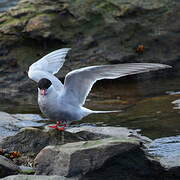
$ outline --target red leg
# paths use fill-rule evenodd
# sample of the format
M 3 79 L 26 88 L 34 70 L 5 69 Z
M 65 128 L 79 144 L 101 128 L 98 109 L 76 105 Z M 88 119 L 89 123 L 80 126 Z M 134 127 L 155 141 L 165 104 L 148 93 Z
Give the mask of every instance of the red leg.
M 56 129 L 60 131 L 64 131 L 65 129 L 66 126 L 67 128 L 67 124 L 63 124 L 63 122 L 61 121 L 57 121 L 56 125 L 52 126 L 47 126 L 55 129 Z M 61 126 L 63 127 L 58 127 Z

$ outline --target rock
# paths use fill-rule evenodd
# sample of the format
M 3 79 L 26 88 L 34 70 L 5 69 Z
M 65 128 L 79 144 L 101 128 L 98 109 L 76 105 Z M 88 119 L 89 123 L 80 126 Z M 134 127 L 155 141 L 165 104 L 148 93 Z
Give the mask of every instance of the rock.
M 4 0 L 0 2 L 0 12 L 3 12 L 12 7 L 16 5 L 18 1 L 19 0 Z
M 51 145 L 63 144 L 64 143 L 78 141 L 83 140 L 79 138 L 74 134 L 68 132 L 64 132 L 64 135 L 62 132 L 52 129 L 48 131 L 44 131 L 40 129 L 34 128 L 24 128 L 19 133 L 14 136 L 11 136 L 4 138 L 0 145 L 1 148 L 6 149 L 6 148 L 11 151 L 18 151 L 22 153 L 28 154 L 28 153 L 32 154 L 36 154 L 42 149 L 46 146 Z
M 57 145 L 66 143 L 71 142 L 81 141 L 84 140 L 81 136 L 76 135 L 69 132 L 60 132 L 56 130 L 52 129 L 47 131 L 48 130 L 44 130 L 36 128 L 24 128 L 18 133 L 13 136 L 11 136 L 4 138 L 3 139 L 0 143 L 0 147 L 9 151 L 15 151 L 20 153 L 22 155 L 19 157 L 14 159 L 15 164 L 31 167 L 33 166 L 33 161 L 36 155 L 45 147 L 49 145 Z
M 38 127 L 44 125 L 44 123 L 40 123 L 39 121 L 43 120 L 41 119 L 43 118 L 38 115 L 26 114 L 27 115 L 17 114 L 9 114 L 5 112 L 0 112 L 0 141 L 4 138 L 8 136 L 11 136 L 16 134 L 21 128 L 25 127 L 34 126 Z
M 33 127 L 41 127 L 45 125 L 44 121 L 48 119 L 46 119 L 41 117 L 40 115 L 36 114 L 11 114 L 12 116 L 13 117 L 19 120 L 20 121 L 14 124 L 17 128 L 22 129 L 20 128 Z
M 175 180 L 180 178 L 178 161 L 170 166 L 168 167 L 161 162 L 172 163 L 171 158 L 167 150 L 172 153 L 173 159 L 178 159 L 178 137 L 163 140 L 167 143 L 162 144 L 163 149 L 156 151 L 153 148 L 159 149 L 158 141 L 152 142 L 151 140 L 140 135 L 137 130 L 131 130 L 126 128 L 116 127 L 104 127 L 84 126 L 82 127 L 73 127 L 69 128 L 63 133 L 55 130 L 45 129 L 45 130 L 34 128 L 26 128 L 14 136 L 5 138 L 1 143 L 0 147 L 5 148 L 8 150 L 20 151 L 22 153 L 22 157 L 17 159 L 12 160 L 19 165 L 26 165 L 29 173 L 29 168 L 32 174 L 34 169 L 28 167 L 36 166 L 35 173 L 38 175 L 48 175 L 49 178 L 55 178 L 49 175 L 58 175 L 57 178 L 76 180 L 101 180 L 105 179 L 109 180 L 114 179 L 124 179 L 143 180 L 148 177 L 149 180 L 160 179 Z M 32 176 L 13 176 L 12 178 L 31 178 Z M 20 115 L 16 115 L 19 119 L 24 117 Z M 34 176 L 36 178 L 47 177 L 44 176 Z M 165 152 L 164 157 L 163 157 L 161 152 Z M 157 155 L 162 156 L 162 161 Z M 172 149 L 170 144 L 173 145 L 173 149 Z M 173 151 L 176 147 L 177 151 Z
M 179 169 L 175 168 L 167 169 L 162 166 L 158 161 L 153 158 L 149 158 L 139 144 L 139 140 L 132 138 L 114 138 L 107 138 L 99 140 L 89 141 L 83 142 L 69 143 L 64 145 L 50 146 L 45 147 L 40 153 L 36 156 L 34 164 L 36 167 L 36 174 L 47 175 L 59 175 L 67 177 L 79 177 L 80 180 L 101 180 L 105 179 L 109 180 L 116 179 L 124 179 L 143 180 L 147 178 L 150 180 L 158 179 L 177 180 L 179 179 Z
M 152 156 L 158 159 L 162 166 L 169 170 L 175 168 L 179 168 L 180 170 L 180 153 L 179 148 L 180 150 L 180 136 L 171 136 L 173 137 L 168 137 L 156 139 L 151 143 L 148 145 L 147 152 Z
M 10 136 L 15 134 L 16 130 L 16 128 L 14 128 L 14 124 L 19 122 L 18 119 L 14 118 L 13 116 L 9 114 L 4 112 L 0 112 L 0 128 L 1 132 L 0 141 L 5 137 Z
M 180 146 L 180 136 L 170 136 L 172 137 L 168 137 L 156 139 L 152 142 L 153 143 L 147 144 L 147 149 L 145 149 L 146 154 L 157 161 L 160 162 L 161 166 L 165 169 L 165 176 L 169 178 L 170 179 L 180 179 L 180 150 L 179 152 Z
M 10 175 L 17 174 L 20 170 L 18 166 L 16 165 L 10 160 L 0 155 L 0 178 Z
M 73 178 L 67 178 L 60 176 L 42 176 L 26 175 L 12 175 L 14 176 L 9 176 L 1 179 L 4 180 L 77 180 L 79 179 Z
M 147 137 L 143 136 L 137 132 L 141 131 L 139 130 L 131 130 L 127 128 L 123 127 L 114 127 L 110 126 L 106 127 L 100 127 L 92 126 L 82 125 L 84 126 L 68 128 L 66 131 L 73 133 L 81 134 L 81 132 L 86 132 L 94 134 L 97 136 L 98 135 L 104 135 L 106 137 L 111 137 L 122 138 L 133 137 L 137 138 L 141 142 L 149 143 L 153 141 Z M 97 137 L 96 138 L 97 140 Z
M 69 128 L 68 127 L 66 131 L 62 132 L 52 129 L 42 129 L 34 128 L 28 127 L 30 128 L 23 128 L 18 134 L 16 131 L 16 135 L 4 138 L 0 144 L 0 147 L 4 149 L 8 148 L 9 151 L 18 151 L 22 153 L 31 153 L 36 154 L 42 149 L 46 146 L 51 145 L 58 145 L 66 143 L 73 142 L 93 140 L 97 140 L 106 138 L 110 137 L 125 138 L 130 137 L 138 139 L 140 142 L 144 143 L 151 142 L 151 140 L 142 136 L 138 134 L 136 130 L 131 130 L 126 128 L 118 127 L 101 127 L 85 126 L 81 126 L 79 127 L 75 127 Z M 15 120 L 21 120 L 28 121 L 29 117 L 27 117 L 24 115 L 18 114 L 16 115 L 12 115 L 12 117 L 16 117 L 17 119 Z M 30 116 L 30 117 L 35 119 L 36 120 L 41 119 L 41 117 L 34 115 L 35 116 Z M 20 124 L 20 122 L 17 123 Z
M 28 79 L 26 73 L 30 64 L 41 57 L 53 50 L 65 47 L 73 47 L 70 53 L 64 66 L 58 76 L 64 79 L 64 75 L 72 69 L 84 66 L 100 64 L 108 64 L 126 62 L 151 62 L 176 63 L 179 56 L 179 46 L 177 46 L 180 38 L 179 33 L 179 16 L 180 2 L 176 0 L 171 1 L 167 0 L 135 1 L 127 0 L 121 1 L 117 0 L 97 1 L 96 0 L 86 1 L 81 0 L 77 1 L 63 1 L 39 0 L 35 1 L 29 0 L 21 0 L 17 6 L 6 12 L 0 14 L 0 64 L 2 64 L 0 70 L 3 90 L 0 88 L 0 94 L 4 93 L 3 89 L 7 88 L 6 95 L 6 99 L 18 103 L 23 104 L 23 102 L 35 101 L 36 98 L 28 93 L 28 88 L 21 91 L 22 87 L 27 86 L 31 89 L 35 87 Z M 137 50 L 138 45 L 143 45 L 144 49 L 140 54 Z M 16 66 L 9 66 L 9 61 L 16 62 Z M 17 93 L 12 93 L 13 89 Z M 18 83 L 13 79 L 17 79 Z
M 48 146 L 43 149 L 35 158 L 36 174 L 41 175 L 59 175 L 69 177 L 77 176 L 81 174 L 85 174 L 89 172 L 99 168 L 109 159 L 121 153 L 129 151 L 138 146 L 138 140 L 130 138 L 129 139 L 125 138 L 117 139 L 119 138 L 107 138 L 102 140 L 91 141 L 70 143 L 64 145 L 58 146 Z
M 49 32 L 49 28 L 51 27 L 51 21 L 54 20 L 50 17 L 52 16 L 44 15 L 40 15 L 38 16 L 37 16 L 31 19 L 30 20 L 27 24 L 26 26 L 26 30 L 27 32 L 31 32 L 31 36 L 41 36 L 43 32 L 44 36 L 43 34 L 44 37 L 49 37 L 51 34 L 51 32 Z
M 175 180 L 177 176 L 173 176 L 171 177 L 166 175 L 165 171 L 160 165 L 158 162 L 148 159 L 145 154 L 141 149 L 137 148 L 136 148 L 129 151 L 125 152 L 108 160 L 101 168 L 96 170 L 92 172 L 87 173 L 81 180 L 97 180 L 95 179 L 102 180 L 104 179 L 109 180 L 114 180 L 118 179 L 127 180 L 127 179 L 132 180 L 144 180 L 146 179 L 150 180 L 163 179 L 170 180 Z

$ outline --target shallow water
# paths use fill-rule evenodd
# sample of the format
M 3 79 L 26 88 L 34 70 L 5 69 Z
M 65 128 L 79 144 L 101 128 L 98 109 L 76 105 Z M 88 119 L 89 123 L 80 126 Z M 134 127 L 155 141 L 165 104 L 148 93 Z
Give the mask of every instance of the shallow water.
M 106 125 L 119 126 L 131 128 L 136 129 L 141 129 L 143 134 L 153 139 L 161 137 L 172 136 L 180 134 L 180 110 L 174 109 L 173 108 L 174 105 L 170 102 L 180 98 L 179 94 L 170 95 L 166 92 L 173 92 L 180 91 L 179 79 L 180 75 L 179 74 L 175 74 L 160 72 L 156 73 L 146 73 L 142 75 L 132 76 L 111 81 L 100 81 L 96 83 L 87 99 L 86 106 L 91 109 L 102 110 L 116 110 L 122 109 L 122 112 L 118 113 L 90 115 L 77 123 L 88 123 L 100 125 Z M 28 113 L 39 114 L 40 112 L 38 106 L 33 104 L 25 104 L 21 106 L 5 104 L 0 104 L 0 111 L 3 111 L 15 114 L 16 113 Z

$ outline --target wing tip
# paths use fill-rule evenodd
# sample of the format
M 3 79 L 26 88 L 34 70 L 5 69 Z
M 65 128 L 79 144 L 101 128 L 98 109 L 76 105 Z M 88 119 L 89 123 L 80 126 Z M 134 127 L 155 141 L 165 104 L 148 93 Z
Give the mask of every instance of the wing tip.
M 64 51 L 62 50 L 69 52 L 67 51 L 71 50 L 71 48 L 62 48 L 57 50 Z

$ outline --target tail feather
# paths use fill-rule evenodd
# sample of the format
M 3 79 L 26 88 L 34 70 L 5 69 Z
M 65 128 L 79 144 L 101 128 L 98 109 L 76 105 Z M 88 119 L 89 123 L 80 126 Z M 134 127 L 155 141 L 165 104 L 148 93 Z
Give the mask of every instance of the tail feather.
M 92 111 L 92 113 L 113 113 L 122 112 L 122 110 L 115 110 L 111 111 Z

